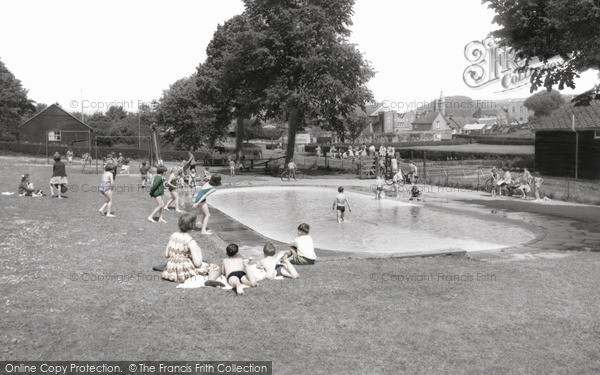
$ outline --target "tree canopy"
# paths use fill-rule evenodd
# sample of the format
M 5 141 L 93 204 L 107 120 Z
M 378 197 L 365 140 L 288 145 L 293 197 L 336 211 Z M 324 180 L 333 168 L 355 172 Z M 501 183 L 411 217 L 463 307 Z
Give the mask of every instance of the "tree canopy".
M 533 95 L 526 99 L 523 104 L 526 107 L 530 110 L 534 112 L 534 117 L 538 118 L 548 116 L 554 111 L 564 105 L 566 101 L 562 94 L 556 90 L 548 91 L 544 90 Z
M 574 79 L 583 71 L 600 68 L 600 39 L 598 35 L 600 28 L 600 5 L 599 1 L 581 0 L 566 1 L 562 0 L 482 0 L 497 13 L 493 21 L 502 27 L 490 34 L 499 39 L 501 44 L 512 47 L 515 51 L 517 57 L 525 59 L 527 63 L 522 70 L 531 70 L 531 93 L 543 86 L 549 91 L 556 85 L 560 91 L 566 87 L 575 89 Z M 576 105 L 588 104 L 592 99 L 600 99 L 600 87 L 597 83 L 594 87 L 573 99 Z M 530 63 L 536 59 L 546 64 L 553 56 L 560 56 L 565 63 L 550 66 L 531 68 Z
M 5 65 L 0 59 L 0 139 L 6 139 L 11 140 L 15 139 L 18 132 L 18 126 L 23 119 L 35 113 L 36 109 L 32 102 L 27 95 L 28 91 L 22 87 L 21 83 Z

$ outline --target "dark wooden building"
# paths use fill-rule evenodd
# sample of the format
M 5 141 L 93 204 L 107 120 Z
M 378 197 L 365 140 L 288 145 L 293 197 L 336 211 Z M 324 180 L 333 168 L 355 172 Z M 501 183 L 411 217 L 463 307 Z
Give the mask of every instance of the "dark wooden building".
M 587 179 L 600 179 L 600 101 L 592 101 L 590 105 L 575 107 L 570 102 L 564 105 L 547 118 L 534 125 L 535 135 L 535 169 L 542 174 L 554 176 L 576 177 Z
M 81 149 L 90 149 L 93 129 L 61 108 L 57 105 L 53 104 L 37 114 L 19 126 L 19 142 L 45 144 L 47 140 L 48 145 L 62 145 L 80 148 Z

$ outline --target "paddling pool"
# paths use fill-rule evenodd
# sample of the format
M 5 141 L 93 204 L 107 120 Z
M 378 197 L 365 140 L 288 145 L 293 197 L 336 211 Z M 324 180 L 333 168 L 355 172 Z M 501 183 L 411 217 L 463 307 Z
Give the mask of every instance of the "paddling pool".
M 526 243 L 536 238 L 534 233 L 512 222 L 489 218 L 484 215 L 429 207 L 425 204 L 413 204 L 392 199 L 376 200 L 370 195 L 345 191 L 353 212 L 346 211 L 347 223 L 337 223 L 336 212 L 331 208 L 338 189 L 321 187 L 250 187 L 246 188 L 221 189 L 210 197 L 209 204 L 266 237 L 280 242 L 289 243 L 297 236 L 297 227 L 301 222 L 309 223 L 316 249 L 378 254 L 425 253 L 457 249 L 471 251 L 498 249 Z

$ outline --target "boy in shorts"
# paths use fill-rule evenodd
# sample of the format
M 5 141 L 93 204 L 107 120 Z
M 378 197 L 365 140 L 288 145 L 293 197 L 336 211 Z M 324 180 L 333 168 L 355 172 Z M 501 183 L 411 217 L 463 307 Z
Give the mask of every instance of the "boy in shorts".
M 263 248 L 264 258 L 259 261 L 256 265 L 257 268 L 263 268 L 266 272 L 266 279 L 270 280 L 278 276 L 280 276 L 295 279 L 300 276 L 294 266 L 290 262 L 287 256 L 283 252 L 276 255 L 276 248 L 272 243 L 268 242 Z
M 142 182 L 141 186 L 144 187 L 145 187 L 147 183 L 149 186 L 150 182 L 149 169 L 148 170 L 147 163 L 143 161 L 140 167 L 140 171 Z
M 315 263 L 316 259 L 316 255 L 314 249 L 314 245 L 312 237 L 309 235 L 310 225 L 303 223 L 298 226 L 298 236 L 291 244 L 291 249 L 285 252 L 285 257 L 292 257 L 291 263 L 295 265 L 311 265 Z
M 337 219 L 338 223 L 344 222 L 346 221 L 344 217 L 345 209 L 347 204 L 349 212 L 352 212 L 347 198 L 344 193 L 344 188 L 340 186 L 338 189 L 338 194 L 335 199 L 333 203 L 333 210 L 336 210 Z

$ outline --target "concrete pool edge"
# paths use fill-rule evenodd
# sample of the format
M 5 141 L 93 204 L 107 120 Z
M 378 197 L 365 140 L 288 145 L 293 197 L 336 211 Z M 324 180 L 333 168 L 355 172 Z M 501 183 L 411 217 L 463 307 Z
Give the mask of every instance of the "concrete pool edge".
M 464 256 L 468 254 L 480 252 L 502 252 L 506 249 L 511 249 L 523 247 L 542 241 L 546 234 L 538 225 L 505 216 L 488 215 L 483 206 L 475 205 L 469 209 L 463 207 L 453 207 L 451 213 L 455 214 L 457 210 L 464 214 L 475 214 L 480 219 L 511 224 L 526 230 L 532 234 L 534 238 L 526 242 L 503 246 L 492 249 L 485 249 L 469 250 L 458 248 L 437 249 L 429 251 L 378 253 L 355 252 L 315 248 L 318 258 L 332 259 L 336 258 L 349 259 L 425 257 L 438 256 Z M 287 249 L 289 244 L 269 238 L 211 205 L 213 212 L 211 216 L 212 228 L 217 228 L 216 234 L 226 242 L 240 243 L 250 247 L 262 247 L 267 242 L 272 242 L 280 250 Z M 250 184 L 223 186 L 224 190 L 231 190 L 252 187 L 282 187 L 281 185 L 265 184 L 254 185 Z M 355 193 L 365 195 L 370 195 L 368 188 L 346 184 L 346 189 Z M 448 203 L 441 205 L 428 202 L 427 206 L 435 210 L 448 211 Z M 320 184 L 307 186 L 309 187 L 331 188 L 331 186 Z M 283 187 L 308 187 L 305 185 L 287 184 Z M 215 219 L 219 221 L 215 226 Z M 290 241 L 294 238 L 290 237 Z

